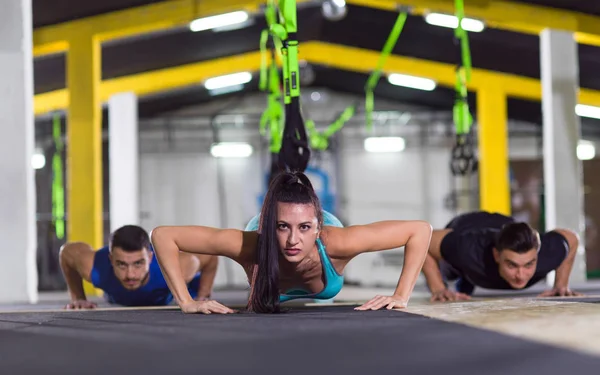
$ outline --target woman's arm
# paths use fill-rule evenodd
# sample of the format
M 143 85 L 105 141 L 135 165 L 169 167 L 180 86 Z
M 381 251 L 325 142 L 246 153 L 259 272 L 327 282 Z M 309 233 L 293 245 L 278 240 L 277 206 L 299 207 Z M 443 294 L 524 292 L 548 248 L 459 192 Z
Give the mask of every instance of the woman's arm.
M 378 296 L 357 309 L 361 310 L 378 309 L 385 306 L 389 308 L 398 307 L 405 307 L 409 300 L 427 255 L 432 233 L 432 226 L 426 221 L 383 221 L 370 224 L 332 229 L 327 244 L 334 257 L 342 257 L 349 260 L 362 253 L 379 251 L 397 248 L 404 246 L 404 262 L 399 280 L 393 296 L 389 297 Z
M 220 229 L 198 226 L 165 226 L 155 228 L 151 234 L 151 240 L 163 275 L 175 299 L 184 312 L 233 312 L 223 306 L 214 310 L 204 311 L 207 306 L 200 301 L 194 301 L 189 292 L 181 268 L 179 256 L 180 251 L 191 253 L 226 256 L 242 264 L 244 259 L 249 259 L 248 255 L 253 252 L 257 237 L 256 233 L 230 229 Z

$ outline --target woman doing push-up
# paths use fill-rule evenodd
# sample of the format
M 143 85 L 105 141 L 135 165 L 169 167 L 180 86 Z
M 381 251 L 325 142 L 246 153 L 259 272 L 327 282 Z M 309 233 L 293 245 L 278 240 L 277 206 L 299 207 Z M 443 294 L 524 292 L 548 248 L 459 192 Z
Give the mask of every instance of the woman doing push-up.
M 340 293 L 343 283 L 343 272 L 348 263 L 359 254 L 404 247 L 404 264 L 395 292 L 390 296 L 376 296 L 355 310 L 397 309 L 406 307 L 426 257 L 432 233 L 432 226 L 424 221 L 384 221 L 363 225 L 344 227 L 329 213 L 324 223 L 324 213 L 310 181 L 305 174 L 298 172 L 278 174 L 271 183 L 265 197 L 256 230 L 221 229 L 201 226 L 160 226 L 152 231 L 151 238 L 159 264 L 170 289 L 182 311 L 186 313 L 233 313 L 233 310 L 215 301 L 196 301 L 190 296 L 179 262 L 179 251 L 228 257 L 242 266 L 247 275 L 251 289 L 247 307 L 249 311 L 259 313 L 280 313 L 280 303 L 296 298 L 329 299 Z

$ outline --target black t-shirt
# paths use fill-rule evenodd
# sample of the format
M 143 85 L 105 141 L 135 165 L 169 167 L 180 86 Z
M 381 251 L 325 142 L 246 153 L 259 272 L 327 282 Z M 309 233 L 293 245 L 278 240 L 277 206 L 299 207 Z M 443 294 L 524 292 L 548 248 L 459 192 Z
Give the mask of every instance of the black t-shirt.
M 490 228 L 501 229 L 506 224 L 515 222 L 515 220 L 511 217 L 497 213 L 493 213 L 482 211 L 476 211 L 463 214 L 456 217 L 446 225 L 445 229 L 452 229 L 455 231 L 459 231 L 468 230 L 476 228 Z
M 498 265 L 494 260 L 493 251 L 496 236 L 500 229 L 486 228 L 479 229 L 467 230 L 460 232 L 451 232 L 444 237 L 441 244 L 441 254 L 443 259 L 453 267 L 468 281 L 476 286 L 488 289 L 513 289 L 499 274 Z M 546 277 L 547 274 L 560 266 L 566 257 L 569 250 L 568 243 L 564 236 L 554 231 L 545 233 L 541 237 L 541 246 L 538 256 L 536 271 L 526 287 L 530 287 Z

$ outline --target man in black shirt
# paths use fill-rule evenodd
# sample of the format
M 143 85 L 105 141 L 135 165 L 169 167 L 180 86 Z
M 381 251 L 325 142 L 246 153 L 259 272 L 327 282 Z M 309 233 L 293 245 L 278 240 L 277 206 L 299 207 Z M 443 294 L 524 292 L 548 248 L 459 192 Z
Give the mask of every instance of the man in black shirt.
M 423 272 L 432 295 L 431 301 L 468 300 L 475 288 L 514 290 L 527 288 L 544 279 L 549 272 L 556 270 L 556 276 L 553 289 L 545 292 L 539 296 L 573 296 L 581 294 L 569 290 L 568 283 L 579 241 L 577 234 L 568 229 L 556 229 L 541 235 L 527 224 L 515 222 L 513 218 L 496 213 L 474 212 L 461 215 L 452 220 L 443 230 L 434 230 L 427 258 L 423 267 Z M 446 283 L 456 279 L 456 291 L 449 290 Z

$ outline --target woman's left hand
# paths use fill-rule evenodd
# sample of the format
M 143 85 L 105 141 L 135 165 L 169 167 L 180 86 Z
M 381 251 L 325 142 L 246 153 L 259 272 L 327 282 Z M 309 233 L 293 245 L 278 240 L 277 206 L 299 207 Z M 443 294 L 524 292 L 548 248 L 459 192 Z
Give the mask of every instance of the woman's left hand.
M 408 301 L 405 300 L 397 296 L 382 296 L 378 295 L 372 299 L 361 306 L 355 308 L 354 310 L 378 310 L 385 307 L 389 310 L 392 309 L 401 309 L 407 307 Z

